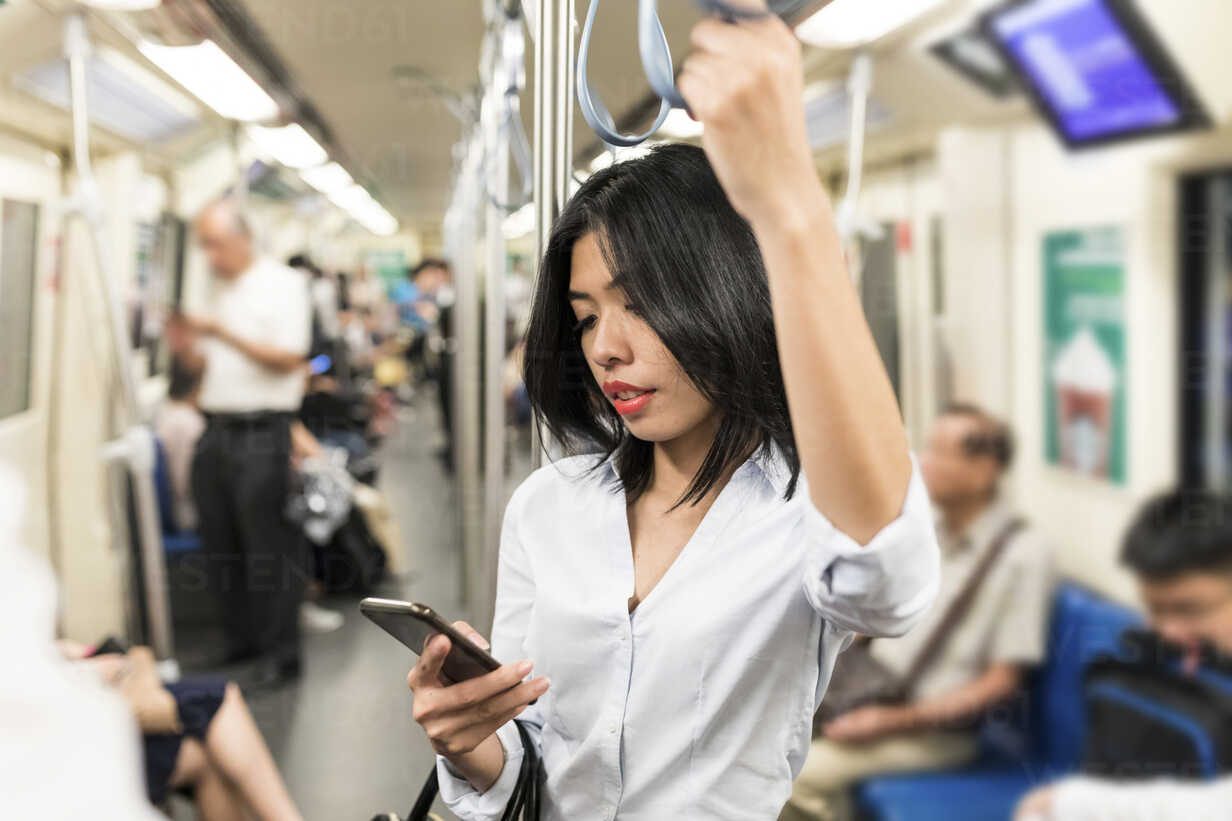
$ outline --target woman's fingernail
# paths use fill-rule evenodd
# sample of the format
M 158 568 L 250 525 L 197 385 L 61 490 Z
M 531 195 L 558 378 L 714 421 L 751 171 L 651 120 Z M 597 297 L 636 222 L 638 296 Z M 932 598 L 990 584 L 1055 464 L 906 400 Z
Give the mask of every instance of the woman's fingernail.
M 545 692 L 549 689 L 550 685 L 550 678 L 544 676 L 540 681 L 536 689 L 541 693 Z
M 475 635 L 474 640 L 477 646 L 485 650 L 490 649 L 490 644 L 482 637 L 478 635 Z
M 518 663 L 517 670 L 520 675 L 527 675 L 533 668 L 533 662 L 529 660 L 525 660 Z

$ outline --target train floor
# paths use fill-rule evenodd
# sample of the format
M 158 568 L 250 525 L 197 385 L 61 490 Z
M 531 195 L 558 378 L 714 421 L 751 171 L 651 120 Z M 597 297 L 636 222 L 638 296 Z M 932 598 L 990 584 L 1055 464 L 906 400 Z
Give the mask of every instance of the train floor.
M 304 636 L 303 675 L 297 682 L 275 690 L 245 693 L 292 795 L 307 821 L 367 821 L 380 812 L 406 813 L 435 761 L 425 738 L 413 722 L 411 698 L 404 679 L 415 657 L 360 614 L 356 597 L 326 599 L 322 604 L 345 615 L 345 625 L 336 632 Z M 442 443 L 435 397 L 420 396 L 414 407 L 401 410 L 397 430 L 385 444 L 379 486 L 387 496 L 400 530 L 406 573 L 381 585 L 380 595 L 428 602 L 450 618 L 467 618 L 461 602 L 462 583 L 455 483 L 445 473 L 437 453 Z M 190 673 L 214 641 L 200 633 L 191 643 L 178 635 L 181 661 Z M 176 821 L 194 817 L 188 803 L 177 800 L 172 809 Z M 243 669 L 236 669 L 234 677 L 243 685 Z M 447 811 L 437 810 L 444 819 L 454 818 Z

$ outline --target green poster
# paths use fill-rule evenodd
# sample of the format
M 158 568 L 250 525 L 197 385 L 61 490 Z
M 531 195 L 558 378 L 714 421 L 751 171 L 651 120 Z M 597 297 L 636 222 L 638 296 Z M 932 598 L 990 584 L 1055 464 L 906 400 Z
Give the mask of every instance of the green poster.
M 387 249 L 385 250 L 368 250 L 365 255 L 365 265 L 370 275 L 376 282 L 380 282 L 386 294 L 399 282 L 405 278 L 407 265 L 405 251 L 398 249 Z
M 1125 234 L 1119 227 L 1058 231 L 1044 237 L 1044 364 L 1045 460 L 1083 474 L 1125 484 L 1127 472 L 1126 433 L 1127 370 L 1124 307 Z

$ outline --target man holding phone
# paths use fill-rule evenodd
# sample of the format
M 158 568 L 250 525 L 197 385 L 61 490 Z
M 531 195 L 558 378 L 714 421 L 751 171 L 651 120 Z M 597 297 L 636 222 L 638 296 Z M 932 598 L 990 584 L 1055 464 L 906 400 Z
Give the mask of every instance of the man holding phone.
M 298 615 L 305 584 L 305 546 L 301 532 L 285 516 L 292 448 L 292 423 L 303 399 L 305 362 L 311 341 L 311 305 L 308 283 L 303 274 L 256 255 L 251 227 L 237 204 L 224 198 L 206 207 L 195 222 L 198 243 L 208 259 L 212 275 L 196 312 L 173 317 L 166 332 L 173 352 L 204 368 L 199 402 L 208 422 L 193 461 L 192 481 L 209 581 L 219 601 L 230 662 L 260 655 L 254 685 L 273 685 L 298 675 L 300 669 Z

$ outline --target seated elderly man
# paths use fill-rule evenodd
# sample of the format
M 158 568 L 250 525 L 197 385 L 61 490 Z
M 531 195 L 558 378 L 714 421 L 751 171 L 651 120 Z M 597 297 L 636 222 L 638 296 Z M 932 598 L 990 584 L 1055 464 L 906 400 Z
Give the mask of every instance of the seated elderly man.
M 935 423 L 919 462 L 930 495 L 939 512 L 938 537 L 942 549 L 941 590 L 929 616 L 906 637 L 858 642 L 839 658 L 830 690 L 818 714 L 816 738 L 779 821 L 849 818 L 851 814 L 849 787 L 862 779 L 883 773 L 946 769 L 968 762 L 977 752 L 976 726 L 983 712 L 1011 698 L 1020 688 L 1025 670 L 1043 660 L 1051 577 L 1046 549 L 998 493 L 1000 480 L 1012 462 L 1013 442 L 1007 427 L 977 407 L 958 404 L 947 409 Z

